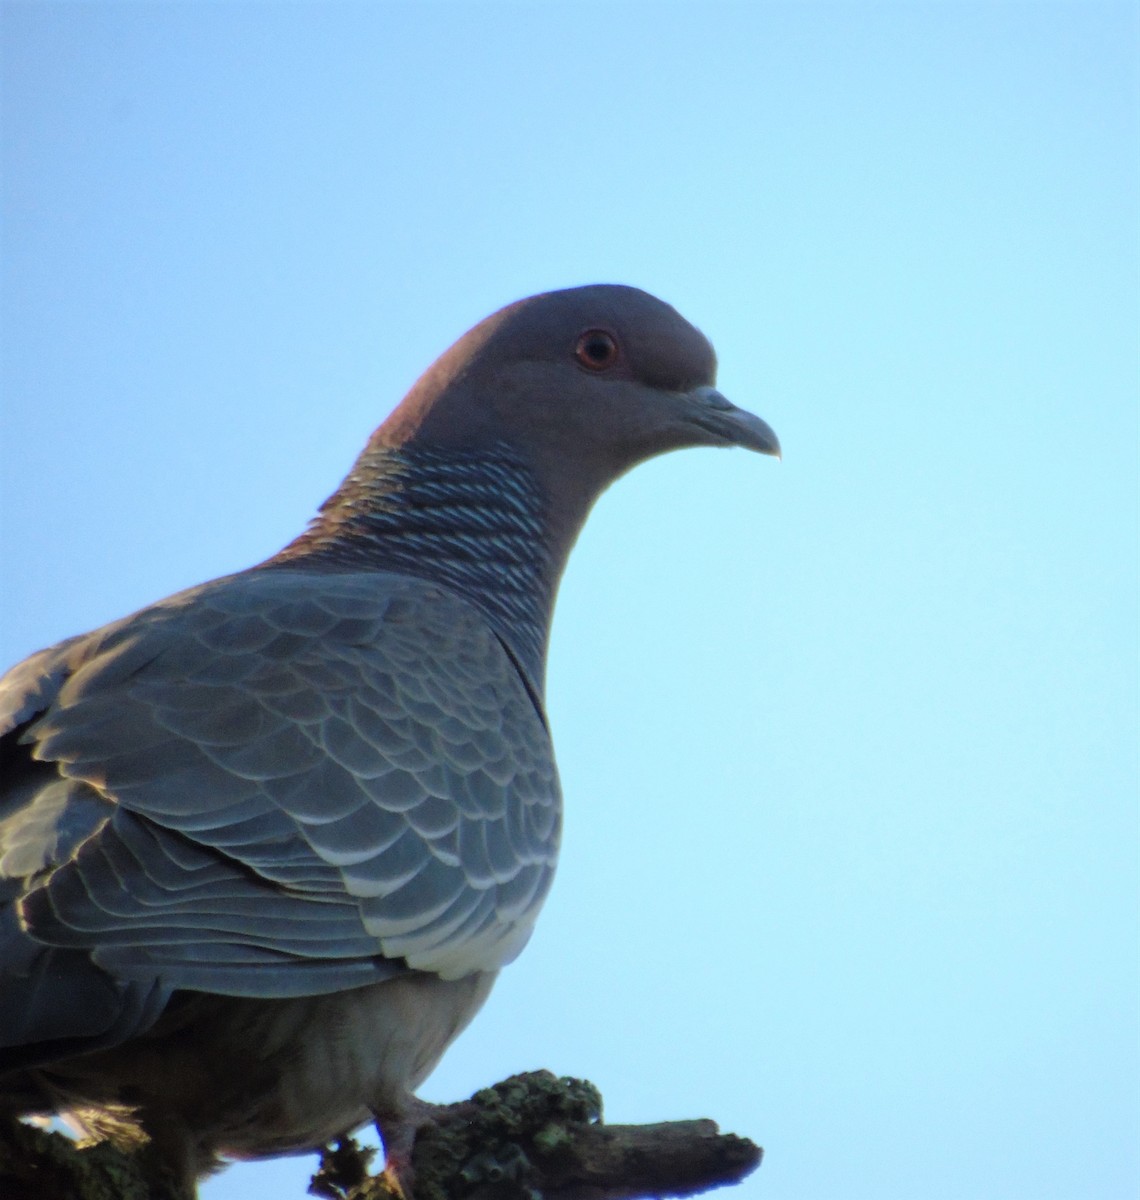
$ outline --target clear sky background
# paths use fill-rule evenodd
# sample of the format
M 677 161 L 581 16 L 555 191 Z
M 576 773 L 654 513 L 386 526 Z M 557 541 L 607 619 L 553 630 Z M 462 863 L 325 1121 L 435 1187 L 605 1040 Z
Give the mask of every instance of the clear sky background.
M 1137 1192 L 1137 646 L 1138 10 L 1136 4 L 270 4 L 50 4 L 3 7 L 3 658 L 8 662 L 185 586 L 256 562 L 292 537 L 339 481 L 369 433 L 431 360 L 477 319 L 525 293 L 596 281 L 632 282 L 672 302 L 718 346 L 723 392 L 771 421 L 786 447 L 783 464 L 740 452 L 690 451 L 642 467 L 602 498 L 571 562 L 555 622 L 548 695 L 568 807 L 561 874 L 531 944 L 423 1092 L 452 1100 L 517 1070 L 544 1067 L 598 1082 L 614 1122 L 707 1116 L 766 1145 L 767 1157 L 739 1200 L 1127 1200 Z M 203 1189 L 206 1200 L 304 1197 L 311 1159 L 236 1167 Z

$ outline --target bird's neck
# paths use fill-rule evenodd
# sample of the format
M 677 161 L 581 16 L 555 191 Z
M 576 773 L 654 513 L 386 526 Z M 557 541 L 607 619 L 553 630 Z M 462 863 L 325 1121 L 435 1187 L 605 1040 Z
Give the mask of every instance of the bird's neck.
M 369 447 L 305 533 L 264 564 L 268 567 L 319 566 L 323 569 L 396 571 L 441 584 L 479 607 L 521 666 L 538 695 L 542 694 L 548 636 L 555 594 L 569 546 L 550 525 L 543 497 L 531 472 L 502 446 L 476 454 L 439 448 L 374 446 Z

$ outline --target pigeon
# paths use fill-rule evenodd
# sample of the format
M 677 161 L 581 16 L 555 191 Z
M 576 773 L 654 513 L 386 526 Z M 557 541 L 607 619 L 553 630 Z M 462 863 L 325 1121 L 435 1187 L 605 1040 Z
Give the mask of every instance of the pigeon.
M 0 1112 L 64 1115 L 89 1135 L 148 1139 L 187 1189 L 225 1161 L 309 1151 L 374 1120 L 397 1183 L 427 1109 L 414 1093 L 486 999 L 499 970 L 523 950 L 551 884 L 559 849 L 562 800 L 543 695 L 553 602 L 569 553 L 597 496 L 624 472 L 654 455 L 691 446 L 738 446 L 778 457 L 773 429 L 717 392 L 715 352 L 703 335 L 663 301 L 630 286 L 594 285 L 540 294 L 507 306 L 475 326 L 429 368 L 373 435 L 347 477 L 300 536 L 261 564 L 181 592 L 108 625 L 34 654 L 0 679 Z

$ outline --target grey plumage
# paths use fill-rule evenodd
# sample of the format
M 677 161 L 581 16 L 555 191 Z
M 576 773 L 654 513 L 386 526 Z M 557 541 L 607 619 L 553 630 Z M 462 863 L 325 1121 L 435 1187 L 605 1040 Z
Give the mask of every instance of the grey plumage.
M 0 680 L 0 1103 L 18 1111 L 81 1110 L 95 1129 L 139 1121 L 189 1178 L 209 1168 L 217 1154 L 258 1155 L 305 1149 L 376 1114 L 391 1152 L 415 1103 L 410 1094 L 483 1001 L 498 970 L 522 950 L 551 883 L 559 845 L 561 798 L 542 698 L 549 621 L 564 561 L 596 495 L 616 476 L 649 455 L 689 444 L 737 444 L 774 454 L 779 446 L 763 422 L 730 406 L 712 387 L 715 364 L 708 342 L 664 304 L 632 288 L 598 287 L 553 293 L 511 306 L 474 329 L 432 368 L 378 432 L 309 531 L 261 566 L 190 589 L 109 626 L 34 655 Z

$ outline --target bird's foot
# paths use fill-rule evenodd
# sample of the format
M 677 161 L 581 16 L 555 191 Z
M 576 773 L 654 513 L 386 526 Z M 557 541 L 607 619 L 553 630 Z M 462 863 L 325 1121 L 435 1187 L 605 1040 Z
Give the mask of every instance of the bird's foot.
M 424 1128 L 463 1120 L 465 1108 L 474 1108 L 468 1102 L 446 1105 L 429 1103 L 416 1097 L 408 1097 L 402 1103 L 398 1111 L 384 1110 L 373 1110 L 374 1121 L 384 1147 L 385 1167 L 381 1177 L 401 1200 L 413 1200 L 414 1174 L 412 1155 L 417 1136 Z

